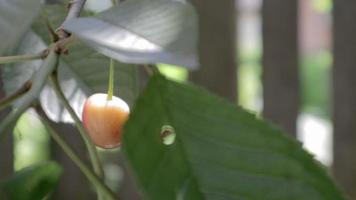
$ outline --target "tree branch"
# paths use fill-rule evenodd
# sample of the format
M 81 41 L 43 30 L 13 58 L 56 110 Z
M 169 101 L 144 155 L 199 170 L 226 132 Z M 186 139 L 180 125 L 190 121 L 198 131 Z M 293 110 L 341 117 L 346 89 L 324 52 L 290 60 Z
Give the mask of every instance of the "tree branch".
M 45 50 L 41 52 L 42 53 L 31 55 L 24 55 L 8 56 L 0 57 L 0 64 L 4 64 L 16 62 L 20 62 L 27 61 L 31 60 L 42 59 L 46 58 L 48 54 L 48 50 Z
M 68 5 L 68 9 L 69 9 L 68 13 L 65 19 L 61 25 L 56 31 L 60 39 L 63 39 L 69 37 L 70 35 L 68 32 L 63 29 L 63 25 L 70 20 L 74 18 L 80 17 L 79 16 L 81 11 L 86 1 L 87 0 L 71 0 Z
M 87 147 L 94 170 L 99 177 L 103 177 L 103 170 L 101 166 L 100 162 L 95 146 L 92 142 L 85 130 L 83 126 L 81 121 L 69 103 L 60 87 L 56 74 L 52 74 L 50 78 L 53 88 L 58 98 L 62 103 L 73 119 L 78 130 Z
M 32 79 L 33 83 L 31 88 L 19 101 L 19 107 L 13 110 L 7 115 L 5 119 L 0 122 L 0 140 L 6 133 L 10 132 L 8 130 L 14 126 L 17 120 L 22 114 L 24 112 L 30 107 L 40 94 L 45 84 L 48 77 L 56 67 L 58 63 L 58 54 L 54 51 L 54 47 L 52 46 L 49 54 L 45 60 L 42 64 L 39 70 L 34 74 Z
M 21 88 L 20 88 L 12 94 L 11 95 L 4 98 L 0 100 L 0 111 L 1 111 L 8 106 L 14 101 L 30 90 L 32 83 L 31 81 L 28 81 L 24 83 Z
M 72 0 L 69 2 L 68 9 L 68 13 L 65 19 L 61 25 L 56 31 L 58 38 L 55 34 L 48 19 L 47 14 L 44 10 L 42 13 L 42 15 L 45 21 L 45 23 L 49 31 L 55 46 L 55 50 L 57 54 L 65 53 L 67 52 L 66 47 L 67 45 L 73 41 L 73 37 L 70 37 L 70 34 L 63 29 L 63 25 L 68 21 L 79 16 L 81 11 L 85 4 L 86 0 Z M 10 56 L 0 57 L 0 64 L 4 64 L 8 63 L 25 61 L 39 59 L 43 59 L 47 57 L 48 55 L 49 50 L 48 48 L 38 54 L 32 55 L 22 55 Z
M 51 23 L 49 19 L 48 14 L 45 8 L 42 8 L 41 13 L 42 18 L 44 23 L 45 24 L 47 29 L 52 42 L 55 42 L 59 40 L 58 36 L 55 32 Z
M 54 90 L 58 98 L 62 103 L 71 116 L 75 123 L 75 125 L 85 143 L 87 149 L 89 153 L 90 160 L 95 172 L 100 178 L 104 178 L 104 174 L 98 154 L 98 153 L 95 146 L 89 137 L 84 128 L 81 121 L 71 106 L 64 94 L 60 86 L 58 79 L 57 74 L 53 73 L 50 77 L 50 80 Z M 98 192 L 98 199 L 101 200 L 103 199 L 102 194 L 99 190 Z

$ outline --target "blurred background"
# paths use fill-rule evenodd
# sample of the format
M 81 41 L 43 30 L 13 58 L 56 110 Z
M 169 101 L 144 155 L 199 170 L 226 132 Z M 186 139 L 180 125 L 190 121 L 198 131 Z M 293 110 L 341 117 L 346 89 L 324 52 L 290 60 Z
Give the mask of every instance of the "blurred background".
M 323 164 L 327 167 L 332 175 L 352 199 L 356 199 L 356 110 L 355 76 L 356 72 L 356 26 L 353 22 L 356 18 L 356 2 L 349 0 L 258 0 L 241 0 L 207 1 L 191 0 L 197 9 L 200 19 L 200 36 L 199 50 L 202 69 L 193 73 L 177 66 L 159 65 L 161 72 L 178 81 L 190 81 L 199 84 L 262 117 L 277 124 L 288 132 L 290 136 L 299 139 L 308 150 Z M 1 172 L 0 177 L 6 175 L 7 171 L 18 170 L 33 163 L 54 157 L 62 162 L 65 168 L 64 175 L 54 197 L 58 199 L 86 199 L 95 198 L 87 181 L 56 145 L 52 144 L 43 126 L 31 111 L 19 119 L 13 137 L 7 140 L 14 141 L 14 146 L 10 142 L 0 147 L 0 151 L 13 148 L 13 154 L 0 157 Z M 104 162 L 107 181 L 119 194 L 124 199 L 141 199 L 118 150 L 101 152 L 101 157 Z M 77 152 L 84 154 L 85 148 L 77 134 L 69 134 L 76 131 L 71 125 L 59 124 L 68 141 L 76 148 Z M 111 7 L 111 0 L 88 0 L 86 5 L 87 9 L 97 12 Z M 14 163 L 4 164 L 12 155 L 15 159 Z

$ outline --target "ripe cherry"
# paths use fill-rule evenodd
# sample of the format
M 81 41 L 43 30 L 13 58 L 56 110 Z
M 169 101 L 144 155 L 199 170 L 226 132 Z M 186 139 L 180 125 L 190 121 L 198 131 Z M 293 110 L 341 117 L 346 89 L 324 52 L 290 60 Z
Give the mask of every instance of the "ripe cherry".
M 113 148 L 119 146 L 121 142 L 121 135 L 123 126 L 128 119 L 129 111 L 129 107 L 126 102 L 121 99 L 112 95 L 112 100 L 108 100 L 107 94 L 99 93 L 91 96 L 86 100 L 83 110 L 82 116 L 83 124 L 94 144 L 100 147 L 105 148 Z

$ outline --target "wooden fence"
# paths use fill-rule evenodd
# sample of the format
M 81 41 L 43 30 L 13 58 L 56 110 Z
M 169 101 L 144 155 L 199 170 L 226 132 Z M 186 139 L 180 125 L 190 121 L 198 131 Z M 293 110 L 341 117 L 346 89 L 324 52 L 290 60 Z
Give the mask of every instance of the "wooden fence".
M 300 50 L 298 46 L 298 16 L 299 10 L 298 0 L 263 0 L 261 12 L 262 18 L 262 32 L 263 46 L 262 65 L 263 107 L 263 116 L 281 126 L 292 136 L 296 136 L 297 117 L 300 111 L 301 92 L 299 54 Z M 356 1 L 350 0 L 335 0 L 333 10 L 333 62 L 331 95 L 333 119 L 333 165 L 331 169 L 333 176 L 351 198 L 356 200 L 356 77 L 356 23 L 352 23 L 356 20 Z M 233 81 L 238 71 L 234 61 L 235 57 L 231 53 L 230 49 L 220 47 L 229 47 L 236 37 L 231 35 L 219 32 L 219 30 L 231 30 L 231 24 L 235 24 L 236 13 L 229 12 L 235 1 L 229 0 L 216 2 L 193 0 L 198 9 L 202 9 L 199 14 L 202 22 L 213 22 L 200 24 L 201 60 L 203 71 L 202 79 L 192 73 L 191 80 L 196 83 L 205 86 L 217 94 L 223 95 L 232 100 L 237 99 L 231 82 L 216 77 L 217 73 Z M 204 69 L 205 65 L 210 66 L 211 62 L 215 66 L 208 69 Z M 223 61 L 219 59 L 232 59 Z M 218 89 L 211 85 L 217 85 Z M 220 17 L 216 16 L 220 12 Z

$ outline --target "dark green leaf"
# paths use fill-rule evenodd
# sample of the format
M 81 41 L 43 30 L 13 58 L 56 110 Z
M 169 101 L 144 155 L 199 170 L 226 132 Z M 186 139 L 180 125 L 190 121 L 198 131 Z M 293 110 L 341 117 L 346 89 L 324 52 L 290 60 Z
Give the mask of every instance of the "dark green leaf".
M 4 181 L 1 185 L 2 190 L 9 199 L 14 200 L 35 200 L 42 199 L 48 194 L 52 191 L 57 184 L 62 173 L 62 169 L 57 163 L 53 162 L 44 162 L 23 169 L 17 172 L 11 177 Z
M 195 68 L 197 67 L 197 57 L 196 53 L 197 45 L 196 39 L 197 35 L 196 15 L 193 8 L 189 3 L 185 3 L 181 1 L 159 0 L 131 0 L 123 2 L 119 5 L 101 13 L 97 17 L 73 19 L 64 25 L 65 28 L 77 36 L 88 45 L 102 53 L 109 56 L 114 57 L 123 62 L 144 64 L 149 63 L 165 63 Z
M 149 84 L 144 94 L 138 101 L 124 130 L 123 141 L 123 149 L 141 184 L 148 199 L 162 200 L 171 199 L 252 199 L 275 200 L 338 200 L 345 199 L 323 168 L 312 156 L 302 149 L 301 143 L 289 138 L 280 130 L 240 108 L 195 86 L 176 83 L 156 75 Z M 163 143 L 165 134 L 162 135 L 162 127 L 170 127 L 168 131 L 176 134 L 174 144 L 168 145 Z

